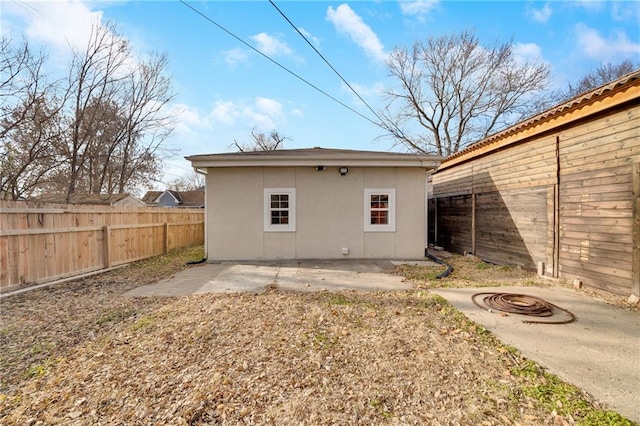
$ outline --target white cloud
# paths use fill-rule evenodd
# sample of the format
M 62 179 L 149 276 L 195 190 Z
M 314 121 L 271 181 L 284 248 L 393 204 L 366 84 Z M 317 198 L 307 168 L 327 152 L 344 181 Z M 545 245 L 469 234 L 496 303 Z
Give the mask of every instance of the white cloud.
M 640 22 L 640 7 L 637 2 L 619 2 L 611 2 L 612 12 L 612 16 L 614 20 L 619 21 L 623 21 Z
M 367 86 L 356 83 L 350 83 L 351 87 L 363 98 L 372 97 L 380 97 L 384 89 L 384 86 L 382 82 L 376 82 L 371 85 Z M 344 83 L 341 88 L 347 91 L 353 93 Z
M 427 14 L 433 10 L 436 6 L 440 0 L 419 0 L 405 1 L 401 0 L 399 3 L 402 13 L 406 15 L 412 15 L 423 16 Z
M 551 65 L 543 58 L 542 49 L 538 44 L 534 43 L 523 43 L 517 42 L 513 44 L 513 52 L 516 63 L 520 66 L 529 66 L 533 64 L 538 64 L 543 63 L 550 67 Z
M 254 127 L 263 130 L 272 130 L 276 128 L 276 122 L 284 122 L 284 116 L 282 112 L 282 104 L 276 100 L 262 97 L 257 97 L 255 100 L 253 105 L 245 107 L 243 113 L 245 118 L 252 122 Z
M 320 38 L 314 36 L 303 28 L 304 27 L 298 27 L 298 29 L 314 46 L 318 47 L 320 44 Z
M 179 103 L 171 106 L 170 114 L 176 117 L 176 132 L 180 134 L 194 134 L 199 128 L 210 128 L 210 124 L 206 117 L 202 115 L 200 111 L 195 107 L 191 107 L 185 104 Z
M 286 43 L 279 40 L 277 36 L 273 36 L 266 33 L 260 33 L 251 37 L 251 39 L 255 41 L 257 45 L 257 49 L 264 54 L 268 56 L 287 56 L 292 55 L 293 51 Z
M 356 83 L 350 82 L 350 85 L 360 97 L 366 100 L 378 100 L 382 94 L 384 90 L 384 86 L 382 82 L 376 82 L 368 86 Z M 341 90 L 351 96 L 352 100 L 351 101 L 354 105 L 358 107 L 362 107 L 366 108 L 362 101 L 344 82 L 341 86 Z
M 103 12 L 99 10 L 91 10 L 91 6 L 97 7 L 97 3 L 77 0 L 58 0 L 33 2 L 29 1 L 16 2 L 7 12 L 23 21 L 18 26 L 32 44 L 45 46 L 49 53 L 54 68 L 59 67 L 65 71 L 74 51 L 86 52 L 88 45 L 92 38 L 95 43 L 99 36 L 101 44 L 126 42 L 131 51 L 121 50 L 117 53 L 118 57 L 115 62 L 122 60 L 116 72 L 120 76 L 129 72 L 138 66 L 143 59 L 133 49 L 133 42 L 118 31 L 116 24 L 103 23 Z
M 552 15 L 552 10 L 548 2 L 541 9 L 529 8 L 529 12 L 534 21 L 542 23 L 546 23 Z
M 228 125 L 234 124 L 235 120 L 240 116 L 239 107 L 232 101 L 219 101 L 215 103 L 215 104 L 209 116 L 214 120 Z
M 26 22 L 25 31 L 29 39 L 52 45 L 55 49 L 68 50 L 69 46 L 79 49 L 83 49 L 90 37 L 93 25 L 97 23 L 101 26 L 103 11 L 93 11 L 89 8 L 87 3 L 76 0 L 59 0 L 61 1 L 41 2 L 35 3 L 27 2 L 20 8 L 15 8 L 11 11 L 21 16 Z
M 214 106 L 209 116 L 210 119 L 227 126 L 232 126 L 241 125 L 248 128 L 256 127 L 262 130 L 271 130 L 276 128 L 276 123 L 282 123 L 286 122 L 286 117 L 283 111 L 283 105 L 278 101 L 273 99 L 261 97 L 256 97 L 252 103 L 247 103 L 243 101 L 218 101 Z
M 542 57 L 541 47 L 535 43 L 521 43 L 517 42 L 519 43 L 514 43 L 513 47 L 513 51 L 516 56 L 527 59 L 537 59 Z
M 346 4 L 343 4 L 334 9 L 330 6 L 327 11 L 327 20 L 333 24 L 337 31 L 347 35 L 350 39 L 363 49 L 369 56 L 381 61 L 385 61 L 387 57 L 383 45 L 370 27 Z
M 282 116 L 282 104 L 274 99 L 265 98 L 261 97 L 257 97 L 255 101 L 255 105 L 258 110 L 266 114 L 273 116 Z
M 224 57 L 224 61 L 231 66 L 235 66 L 239 63 L 243 63 L 248 61 L 248 56 L 247 51 L 240 48 L 236 48 L 231 50 L 223 51 L 222 53 Z
M 618 31 L 612 31 L 611 35 L 607 38 L 603 37 L 598 31 L 581 23 L 575 26 L 575 30 L 578 46 L 585 55 L 591 58 L 599 60 L 601 62 L 616 62 L 625 57 L 637 57 L 640 53 L 640 43 L 636 43 L 630 40 L 624 32 Z
M 591 12 L 599 12 L 603 10 L 606 5 L 607 1 L 593 0 L 578 0 L 574 3 L 569 3 L 581 7 Z

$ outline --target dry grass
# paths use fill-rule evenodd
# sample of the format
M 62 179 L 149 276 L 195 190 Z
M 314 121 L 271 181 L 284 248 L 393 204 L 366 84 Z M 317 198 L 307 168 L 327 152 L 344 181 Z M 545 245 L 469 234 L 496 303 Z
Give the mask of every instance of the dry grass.
M 483 262 L 474 257 L 458 255 L 451 255 L 444 252 L 443 260 L 453 267 L 453 273 L 448 277 L 441 279 L 436 279 L 437 275 L 444 271 L 446 267 L 440 265 L 431 267 L 406 265 L 399 266 L 397 271 L 413 281 L 417 287 L 424 289 L 439 287 L 478 287 L 501 286 L 549 286 L 551 282 L 538 277 L 535 273 L 512 267 L 495 265 Z
M 426 267 L 422 266 L 403 265 L 396 268 L 396 272 L 405 276 L 413 282 L 418 289 L 441 288 L 488 287 L 513 286 L 535 286 L 539 287 L 560 286 L 576 290 L 568 280 L 541 278 L 534 272 L 513 267 L 497 265 L 486 263 L 473 256 L 465 256 L 443 252 L 433 253 L 452 266 L 454 270 L 450 276 L 442 279 L 436 279 L 437 275 L 444 271 L 447 267 L 441 266 Z M 591 297 L 596 298 L 618 307 L 640 313 L 640 303 L 629 303 L 626 297 L 618 296 L 588 288 L 578 290 Z
M 498 341 L 488 331 L 468 321 L 442 299 L 422 289 L 408 292 L 285 293 L 274 290 L 258 295 L 199 295 L 170 299 L 126 299 L 122 292 L 168 275 L 202 254 L 192 249 L 83 281 L 2 300 L 2 393 L 0 397 L 0 424 L 376 424 L 493 425 L 606 424 L 606 419 L 629 425 L 616 415 L 602 410 L 582 392 L 561 382 Z

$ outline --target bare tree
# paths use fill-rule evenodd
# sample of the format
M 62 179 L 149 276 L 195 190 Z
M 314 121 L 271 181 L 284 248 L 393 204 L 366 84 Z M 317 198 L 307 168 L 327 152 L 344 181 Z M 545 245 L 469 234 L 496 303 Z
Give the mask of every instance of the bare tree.
M 185 175 L 175 179 L 171 181 L 167 184 L 168 189 L 178 191 L 193 191 L 198 190 L 205 185 L 205 179 L 203 175 L 193 171 Z
M 415 42 L 412 49 L 397 48 L 390 54 L 387 64 L 390 74 L 398 83 L 398 87 L 385 91 L 386 107 L 380 114 L 385 135 L 414 151 L 444 155 L 449 155 L 482 138 L 525 117 L 532 112 L 530 101 L 532 96 L 546 88 L 549 70 L 545 64 L 518 59 L 514 53 L 512 42 L 491 46 L 482 46 L 473 32 L 463 32 L 429 39 L 425 42 Z
M 154 55 L 136 68 L 136 72 L 130 75 L 125 86 L 126 93 L 122 105 L 122 115 L 125 119 L 118 160 L 119 170 L 116 190 L 123 192 L 133 184 L 137 185 L 144 184 L 157 177 L 160 171 L 160 161 L 164 156 L 168 156 L 174 152 L 163 147 L 163 143 L 173 130 L 175 126 L 176 115 L 169 112 L 168 104 L 175 98 L 170 79 L 163 74 L 168 62 L 166 55 Z
M 239 143 L 235 140 L 231 147 L 235 147 L 240 152 L 266 151 L 282 149 L 285 141 L 291 139 L 281 134 L 274 130 L 268 134 L 258 131 L 255 127 L 251 131 L 251 142 L 244 144 Z
M 96 124 L 106 122 L 108 118 L 101 117 L 104 111 L 95 105 L 117 105 L 117 95 L 123 91 L 125 74 L 131 72 L 127 67 L 131 52 L 129 44 L 114 34 L 115 28 L 94 24 L 85 52 L 75 51 L 68 76 L 66 96 L 70 104 L 69 112 L 71 120 L 70 127 L 63 144 L 59 147 L 66 157 L 66 193 L 68 198 L 75 193 L 92 152 L 91 145 L 95 142 Z
M 51 146 L 58 140 L 60 133 L 59 123 L 61 104 L 55 95 L 57 81 L 50 82 L 43 71 L 46 57 L 41 51 L 33 52 L 26 41 L 22 41 L 15 46 L 9 38 L 3 37 L 0 42 L 0 192 L 5 199 L 16 199 L 29 196 L 42 184 L 48 180 L 58 163 L 58 158 Z
M 53 148 L 60 135 L 58 112 L 44 97 L 38 97 L 35 101 L 28 97 L 20 107 L 15 108 L 10 116 L 1 119 L 1 127 L 7 131 L 2 133 L 0 148 L 0 189 L 4 198 L 16 200 L 25 197 L 33 196 L 36 190 L 49 182 L 61 160 Z
M 567 90 L 563 95 L 564 99 L 569 99 L 587 91 L 591 90 L 608 83 L 634 71 L 640 69 L 640 64 L 635 64 L 630 60 L 624 60 L 617 64 L 608 63 L 600 65 L 585 75 L 574 85 L 570 84 Z
M 70 125 L 60 149 L 66 160 L 59 181 L 67 183 L 64 192 L 69 197 L 78 190 L 91 193 L 105 192 L 110 193 L 127 191 L 138 185 L 143 185 L 159 176 L 162 157 L 166 153 L 162 148 L 162 144 L 173 129 L 174 116 L 166 106 L 174 98 L 170 80 L 163 74 L 167 64 L 166 56 L 154 55 L 146 61 L 139 62 L 135 59 L 129 42 L 117 33 L 114 25 L 102 26 L 95 24 L 85 51 L 75 51 L 69 73 L 65 95 L 69 106 Z
M 69 198 L 74 192 L 95 193 L 112 193 L 130 191 L 159 177 L 163 157 L 172 154 L 163 148 L 163 143 L 174 128 L 175 116 L 168 107 L 174 96 L 169 78 L 165 76 L 167 56 L 154 54 L 142 61 L 136 58 L 128 41 L 118 34 L 114 25 L 103 26 L 95 22 L 85 50 L 74 50 L 67 77 L 50 83 L 43 71 L 46 58 L 42 53 L 32 53 L 26 41 L 14 46 L 10 39 L 2 38 L 0 45 L 0 135 L 2 163 L 0 170 L 0 189 L 5 196 L 15 197 L 33 190 L 39 185 L 39 189 L 64 194 Z
M 36 53 L 32 51 L 27 41 L 23 40 L 15 46 L 8 37 L 1 37 L 0 42 L 0 117 L 2 124 L 0 131 L 0 138 L 2 138 L 15 127 L 20 125 L 27 117 L 31 111 L 31 107 L 41 102 L 44 97 L 49 93 L 52 86 L 48 84 L 42 70 L 46 57 L 41 51 Z

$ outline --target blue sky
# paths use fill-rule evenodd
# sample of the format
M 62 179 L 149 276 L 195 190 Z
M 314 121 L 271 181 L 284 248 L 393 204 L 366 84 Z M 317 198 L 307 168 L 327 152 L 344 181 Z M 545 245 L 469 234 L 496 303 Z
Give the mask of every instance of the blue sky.
M 69 46 L 84 46 L 93 20 L 113 22 L 141 56 L 153 51 L 166 52 L 177 97 L 172 107 L 179 117 L 178 126 L 168 143 L 181 151 L 166 162 L 164 182 L 189 172 L 190 164 L 181 157 L 188 155 L 231 151 L 230 144 L 249 142 L 252 128 L 267 133 L 274 129 L 288 138 L 284 148 L 323 147 L 374 150 L 398 150 L 390 140 L 376 138 L 382 134 L 376 126 L 286 72 L 177 1 L 84 1 L 61 0 L 42 2 L 0 0 L 2 34 L 16 39 L 24 35 L 32 44 L 45 46 L 55 63 L 63 64 L 70 54 Z M 552 85 L 562 89 L 601 63 L 626 60 L 640 61 L 640 2 L 608 1 L 452 1 L 440 0 L 404 1 L 298 1 L 278 0 L 274 2 L 374 109 L 382 105 L 380 90 L 395 83 L 386 76 L 385 57 L 396 46 L 410 47 L 414 41 L 473 28 L 483 44 L 512 40 L 517 54 L 524 57 L 537 57 L 549 64 L 552 70 Z M 372 115 L 268 1 L 189 1 L 189 4 L 252 46 L 351 108 L 373 119 Z

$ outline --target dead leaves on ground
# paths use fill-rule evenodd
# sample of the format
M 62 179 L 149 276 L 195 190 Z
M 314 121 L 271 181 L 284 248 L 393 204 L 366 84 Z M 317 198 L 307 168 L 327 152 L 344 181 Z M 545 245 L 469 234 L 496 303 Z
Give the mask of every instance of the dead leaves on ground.
M 207 424 L 231 423 L 362 424 L 382 423 L 411 424 L 543 424 L 544 415 L 524 398 L 513 399 L 519 378 L 502 374 L 510 362 L 504 354 L 485 344 L 475 332 L 443 315 L 441 305 L 426 300 L 431 296 L 421 293 L 330 293 L 298 294 L 273 291 L 259 295 L 201 295 L 177 299 L 156 309 L 125 319 L 109 332 L 81 344 L 43 374 L 24 381 L 16 392 L 2 397 L 0 412 L 6 422 L 58 423 Z

